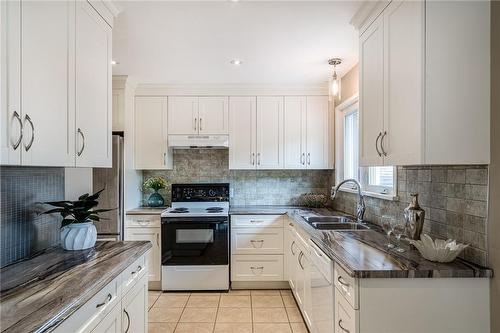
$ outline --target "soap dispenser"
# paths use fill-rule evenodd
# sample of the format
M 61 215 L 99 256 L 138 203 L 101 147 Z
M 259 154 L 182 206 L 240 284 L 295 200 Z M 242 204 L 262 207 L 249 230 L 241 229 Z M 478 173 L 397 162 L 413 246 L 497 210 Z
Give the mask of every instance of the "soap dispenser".
M 410 194 L 412 198 L 410 202 L 409 206 L 404 209 L 404 216 L 408 238 L 414 240 L 419 240 L 421 235 L 425 218 L 425 211 L 419 206 L 418 199 L 418 195 L 418 193 Z

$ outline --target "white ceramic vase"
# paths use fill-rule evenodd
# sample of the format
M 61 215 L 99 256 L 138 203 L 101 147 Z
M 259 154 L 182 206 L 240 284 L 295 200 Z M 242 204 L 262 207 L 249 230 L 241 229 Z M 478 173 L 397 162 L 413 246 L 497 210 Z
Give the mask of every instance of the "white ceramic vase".
M 97 238 L 97 231 L 95 226 L 92 221 L 82 223 L 73 223 L 61 228 L 61 246 L 66 250 L 82 250 L 90 248 L 94 246 L 96 242 Z

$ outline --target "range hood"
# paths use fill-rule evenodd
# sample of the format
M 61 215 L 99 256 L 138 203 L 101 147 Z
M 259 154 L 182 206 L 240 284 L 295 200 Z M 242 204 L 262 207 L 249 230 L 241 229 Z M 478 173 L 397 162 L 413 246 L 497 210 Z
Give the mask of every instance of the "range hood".
M 208 149 L 221 149 L 228 148 L 229 144 L 229 135 L 168 135 L 168 147 L 175 149 L 201 149 L 199 148 Z

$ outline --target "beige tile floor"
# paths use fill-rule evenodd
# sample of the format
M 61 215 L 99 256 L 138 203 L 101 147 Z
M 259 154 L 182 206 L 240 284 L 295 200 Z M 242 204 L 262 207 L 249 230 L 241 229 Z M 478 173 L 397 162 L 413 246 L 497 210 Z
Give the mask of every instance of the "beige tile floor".
M 198 292 L 186 293 L 164 293 L 156 291 L 149 291 L 149 333 L 309 333 L 290 290 L 233 290 L 227 293 Z

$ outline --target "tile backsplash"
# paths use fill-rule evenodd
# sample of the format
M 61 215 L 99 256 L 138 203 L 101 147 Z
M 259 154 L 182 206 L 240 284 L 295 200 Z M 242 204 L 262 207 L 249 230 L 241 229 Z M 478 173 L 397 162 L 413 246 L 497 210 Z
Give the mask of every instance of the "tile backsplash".
M 153 176 L 162 176 L 167 179 L 168 183 L 192 183 L 215 182 L 230 182 L 233 194 L 231 201 L 231 205 L 287 205 L 296 204 L 298 196 L 305 193 L 320 193 L 329 194 L 331 170 L 229 170 L 228 150 L 224 149 L 207 150 L 203 149 L 194 149 L 192 150 L 174 150 L 174 170 L 143 170 L 143 179 Z M 150 193 L 144 191 L 143 200 L 145 204 Z M 163 192 L 167 205 L 170 198 L 170 194 Z
M 367 206 L 365 216 L 366 220 L 380 223 L 381 216 L 388 215 L 403 220 L 403 209 L 408 205 L 410 198 L 409 193 L 418 193 L 420 204 L 426 213 L 426 218 L 423 232 L 429 234 L 433 237 L 457 239 L 459 241 L 471 244 L 462 255 L 465 259 L 483 265 L 487 263 L 486 227 L 488 207 L 488 166 L 427 166 L 411 167 L 397 167 L 398 179 L 398 200 L 391 201 L 368 197 L 364 198 Z M 354 214 L 356 207 L 357 197 L 353 194 L 341 191 L 333 203 L 333 208 Z
M 38 216 L 36 212 L 36 202 L 60 200 L 64 199 L 64 168 L 9 167 L 3 165 L 0 169 L 1 194 L 0 235 L 0 267 L 26 257 L 35 252 L 59 243 L 59 235 L 60 219 L 56 216 L 43 215 Z

